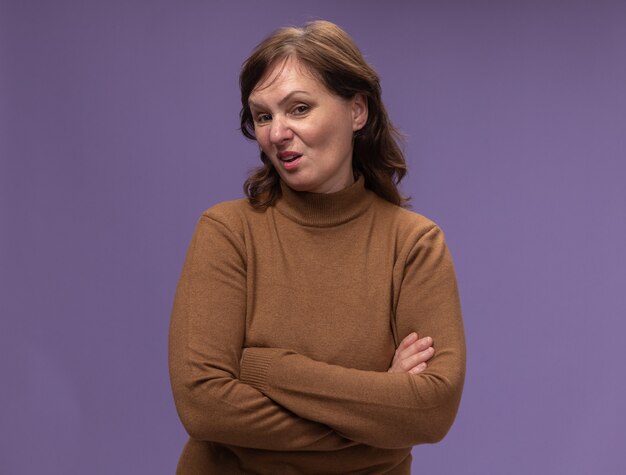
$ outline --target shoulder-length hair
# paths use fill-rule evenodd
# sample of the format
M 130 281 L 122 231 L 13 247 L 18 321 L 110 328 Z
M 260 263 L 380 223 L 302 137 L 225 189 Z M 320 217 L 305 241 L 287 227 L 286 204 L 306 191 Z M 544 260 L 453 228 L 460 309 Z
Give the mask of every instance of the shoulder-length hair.
M 353 171 L 363 176 L 365 186 L 383 199 L 402 207 L 408 201 L 399 192 L 397 186 L 407 172 L 404 156 L 398 144 L 399 134 L 392 124 L 382 101 L 379 77 L 374 69 L 367 63 L 356 45 L 346 32 L 331 22 L 318 20 L 307 24 L 302 28 L 287 27 L 277 30 L 260 43 L 243 64 L 239 79 L 242 107 L 240 114 L 240 125 L 243 136 L 256 141 L 253 119 L 248 102 L 252 92 L 267 71 L 281 60 L 294 57 L 320 80 L 328 90 L 347 100 L 359 92 L 366 97 L 368 106 L 368 118 L 366 124 L 355 133 L 352 162 Z M 273 204 L 280 195 L 280 178 L 267 156 L 261 150 L 260 157 L 263 165 L 253 171 L 244 184 L 244 191 L 253 207 L 262 209 Z

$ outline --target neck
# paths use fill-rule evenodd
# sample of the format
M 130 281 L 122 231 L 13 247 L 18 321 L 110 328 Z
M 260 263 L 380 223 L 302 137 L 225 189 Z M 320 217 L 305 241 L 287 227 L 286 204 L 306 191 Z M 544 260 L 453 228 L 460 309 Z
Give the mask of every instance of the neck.
M 374 199 L 375 195 L 364 187 L 364 177 L 359 177 L 356 181 L 340 191 L 329 193 L 300 192 L 292 189 L 281 180 L 282 197 L 276 202 L 276 209 L 290 219 L 300 224 L 319 227 L 335 226 L 356 218 L 366 211 Z

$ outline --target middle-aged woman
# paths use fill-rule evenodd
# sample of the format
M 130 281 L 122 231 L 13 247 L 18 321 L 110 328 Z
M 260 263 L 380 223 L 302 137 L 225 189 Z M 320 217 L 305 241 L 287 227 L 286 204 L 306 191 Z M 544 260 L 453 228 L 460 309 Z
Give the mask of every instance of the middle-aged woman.
M 170 374 L 178 413 L 190 437 L 178 464 L 178 474 L 351 474 L 410 474 L 412 445 L 438 441 L 448 432 L 458 408 L 464 379 L 465 347 L 454 268 L 441 231 L 431 220 L 405 209 L 396 186 L 405 173 L 405 163 L 381 99 L 379 79 L 347 34 L 333 23 L 317 21 L 303 27 L 280 29 L 261 43 L 244 64 L 240 77 L 242 101 L 241 126 L 243 134 L 259 143 L 263 165 L 245 181 L 246 199 L 222 203 L 205 211 L 197 224 L 176 293 L 170 331 Z

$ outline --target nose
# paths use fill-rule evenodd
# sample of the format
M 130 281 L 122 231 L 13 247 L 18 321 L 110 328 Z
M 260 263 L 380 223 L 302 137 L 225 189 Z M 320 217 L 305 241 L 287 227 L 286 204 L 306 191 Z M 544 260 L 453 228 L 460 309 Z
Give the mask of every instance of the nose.
M 293 132 L 285 119 L 276 115 L 272 120 L 270 128 L 270 139 L 273 144 L 278 145 L 286 142 L 290 140 L 293 136 Z

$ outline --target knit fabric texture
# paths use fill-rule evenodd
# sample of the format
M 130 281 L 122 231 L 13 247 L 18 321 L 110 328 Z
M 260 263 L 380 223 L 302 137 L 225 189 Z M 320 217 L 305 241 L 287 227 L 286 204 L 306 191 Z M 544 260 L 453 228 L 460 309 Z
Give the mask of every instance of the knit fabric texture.
M 451 258 L 441 230 L 429 219 L 385 201 L 365 188 L 361 177 L 352 185 L 338 193 L 320 194 L 293 191 L 283 183 L 281 199 L 263 211 L 254 210 L 245 199 L 222 203 L 203 212 L 193 235 L 176 292 L 170 327 L 169 362 L 171 382 L 178 414 L 190 437 L 179 461 L 177 474 L 245 473 L 270 474 L 410 474 L 412 445 L 437 442 L 447 433 L 455 417 L 462 392 L 465 369 L 465 344 L 457 286 Z M 411 332 L 433 337 L 435 354 L 422 374 L 387 373 L 398 343 Z

